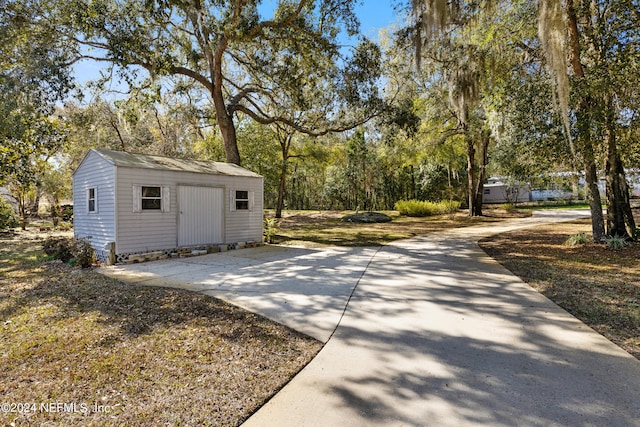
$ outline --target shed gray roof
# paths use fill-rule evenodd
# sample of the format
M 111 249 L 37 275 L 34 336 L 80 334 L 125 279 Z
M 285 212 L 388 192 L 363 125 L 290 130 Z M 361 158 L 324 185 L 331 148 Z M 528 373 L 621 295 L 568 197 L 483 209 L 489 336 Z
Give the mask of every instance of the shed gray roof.
M 125 167 L 189 172 L 222 175 L 253 177 L 262 177 L 260 175 L 237 165 L 229 163 L 197 160 L 186 160 L 154 155 L 138 154 L 102 149 L 90 149 L 117 167 Z

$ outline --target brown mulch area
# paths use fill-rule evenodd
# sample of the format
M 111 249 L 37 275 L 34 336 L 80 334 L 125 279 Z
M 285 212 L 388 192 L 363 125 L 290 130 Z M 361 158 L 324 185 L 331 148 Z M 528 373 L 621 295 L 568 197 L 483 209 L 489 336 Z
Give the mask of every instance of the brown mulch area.
M 5 404 L 0 415 L 0 425 L 108 425 L 192 425 L 237 426 L 276 392 L 318 353 L 321 343 L 278 324 L 211 297 L 180 290 L 134 286 L 112 280 L 94 271 L 67 266 L 59 261 L 46 261 L 38 246 L 43 238 L 27 232 L 0 236 L 0 404 Z
M 640 242 L 635 242 L 620 250 L 609 249 L 603 244 L 590 243 L 576 246 L 566 246 L 565 241 L 572 235 L 591 232 L 590 219 L 510 232 L 484 239 L 480 246 L 490 255 L 537 290 L 635 357 L 640 358 Z

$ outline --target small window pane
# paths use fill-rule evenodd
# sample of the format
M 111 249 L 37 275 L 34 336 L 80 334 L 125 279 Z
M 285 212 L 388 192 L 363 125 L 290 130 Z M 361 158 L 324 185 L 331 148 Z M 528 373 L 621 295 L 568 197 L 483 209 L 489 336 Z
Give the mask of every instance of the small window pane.
M 249 192 L 247 191 L 236 191 L 236 199 L 235 197 L 236 210 L 248 210 L 249 208 Z
M 157 210 L 161 209 L 161 204 L 160 199 L 142 199 L 142 209 L 153 209 Z
M 148 197 L 159 198 L 161 195 L 161 188 L 159 187 L 147 187 L 143 186 L 142 189 L 142 196 L 143 198 Z
M 151 187 L 143 186 L 142 189 L 141 206 L 143 210 L 161 210 L 161 187 Z
M 90 212 L 94 212 L 96 211 L 95 206 L 96 208 L 95 192 L 95 188 L 89 188 L 88 191 L 88 211 Z

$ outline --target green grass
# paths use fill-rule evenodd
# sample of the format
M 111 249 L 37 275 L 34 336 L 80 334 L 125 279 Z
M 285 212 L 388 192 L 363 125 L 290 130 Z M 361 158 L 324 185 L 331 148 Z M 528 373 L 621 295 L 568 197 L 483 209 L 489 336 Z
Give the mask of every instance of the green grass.
M 447 229 L 500 221 L 504 218 L 487 216 L 481 217 L 469 217 L 466 213 L 461 211 L 451 214 L 426 217 L 414 217 L 402 216 L 396 211 L 380 211 L 392 218 L 392 222 L 382 223 L 357 223 L 341 221 L 342 217 L 353 212 L 343 211 L 285 211 L 282 219 L 278 221 L 277 232 L 273 239 L 274 243 L 285 244 L 294 244 L 298 243 L 346 246 L 379 246 L 394 241 Z M 267 216 L 274 215 L 268 211 Z

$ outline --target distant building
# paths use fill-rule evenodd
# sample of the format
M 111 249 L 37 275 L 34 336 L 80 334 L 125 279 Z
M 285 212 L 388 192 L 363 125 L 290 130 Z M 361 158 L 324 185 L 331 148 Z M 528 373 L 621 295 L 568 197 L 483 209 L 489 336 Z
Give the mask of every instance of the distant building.
M 528 184 L 524 184 L 518 183 L 508 184 L 501 181 L 500 178 L 490 178 L 487 184 L 484 184 L 483 191 L 483 203 L 491 204 L 506 203 L 516 203 L 514 204 L 530 201 L 531 193 Z
M 507 184 L 511 180 L 507 177 L 491 177 L 484 186 L 483 202 L 488 204 L 495 203 L 506 203 L 511 202 L 515 203 L 532 201 L 567 200 L 578 200 L 586 197 L 586 180 L 583 173 L 575 172 L 558 172 L 532 178 L 531 182 Z M 631 197 L 640 199 L 640 169 L 627 169 L 626 176 Z M 606 181 L 603 177 L 598 180 L 598 187 L 602 198 L 606 197 Z

